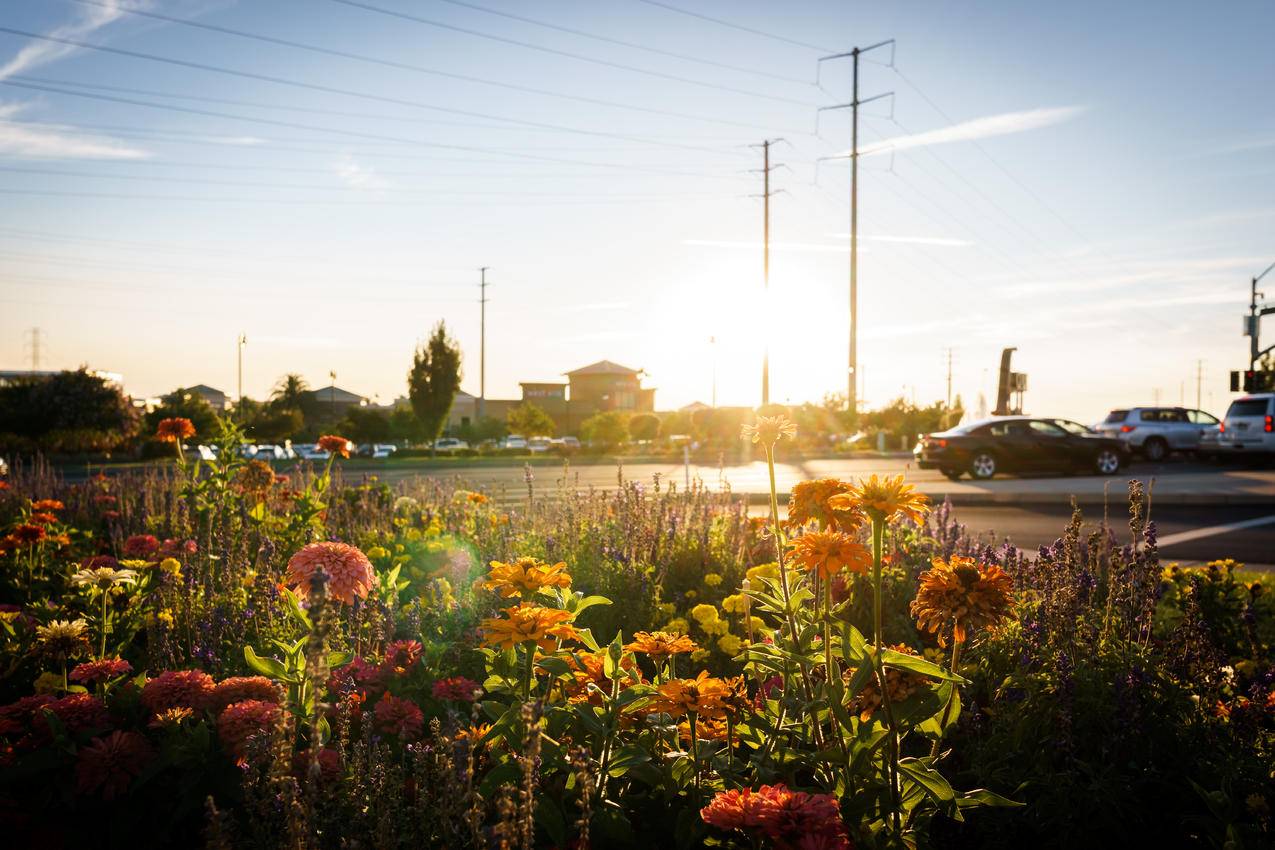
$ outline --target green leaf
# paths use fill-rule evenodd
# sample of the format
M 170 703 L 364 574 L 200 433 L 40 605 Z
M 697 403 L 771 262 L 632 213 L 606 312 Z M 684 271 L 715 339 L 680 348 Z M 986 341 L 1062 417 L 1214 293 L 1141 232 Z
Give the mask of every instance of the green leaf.
M 925 790 L 926 794 L 935 802 L 939 809 L 950 816 L 960 819 L 954 790 L 943 776 L 920 760 L 913 758 L 907 758 L 899 761 L 899 771 Z
M 999 807 L 1025 807 L 1025 803 L 1009 799 L 986 789 L 975 789 L 964 794 L 957 801 L 959 806 L 963 808 L 978 806 Z
M 905 670 L 937 679 L 965 683 L 967 680 L 944 669 L 937 665 L 918 657 L 886 648 L 882 648 L 882 662 L 885 666 Z
M 565 659 L 555 656 L 544 656 L 536 662 L 537 666 L 543 669 L 555 678 L 571 674 L 572 669 Z
M 537 802 L 534 815 L 535 823 L 545 832 L 554 847 L 563 847 L 567 845 L 567 825 L 562 812 L 557 803 L 548 797 L 541 797 Z
M 567 610 L 577 615 L 589 608 L 598 605 L 611 605 L 612 601 L 606 597 L 598 595 L 591 595 L 584 597 L 572 597 L 567 604 Z
M 308 615 L 301 607 L 298 598 L 291 590 L 284 588 L 281 593 L 288 610 L 292 617 L 300 622 L 308 632 L 313 626 Z
M 355 656 L 352 650 L 341 651 L 333 650 L 328 653 L 327 660 L 328 667 L 333 669 L 343 667 L 351 662 Z
M 630 745 L 617 750 L 608 763 L 608 774 L 612 777 L 621 777 L 630 769 L 636 766 L 651 761 L 648 753 L 638 746 Z
M 266 514 L 266 506 L 264 502 L 259 502 L 251 508 L 248 513 L 248 517 L 252 520 L 259 523 L 265 520 Z
M 273 658 L 263 658 L 257 655 L 250 645 L 246 645 L 244 649 L 245 660 L 250 667 L 262 675 L 278 680 L 287 681 L 289 677 L 286 669 L 282 663 Z
M 586 628 L 576 630 L 581 642 L 593 652 L 597 652 L 600 648 L 590 629 Z

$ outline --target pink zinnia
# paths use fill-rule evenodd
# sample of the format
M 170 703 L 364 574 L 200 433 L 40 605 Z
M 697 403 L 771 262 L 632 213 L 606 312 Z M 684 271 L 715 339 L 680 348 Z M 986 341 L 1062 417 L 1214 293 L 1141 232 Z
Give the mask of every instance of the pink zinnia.
M 419 737 L 423 727 L 424 719 L 421 709 L 408 700 L 386 693 L 375 706 L 375 725 L 380 731 L 393 734 L 404 740 L 410 740 Z
M 331 596 L 347 604 L 352 604 L 355 596 L 365 598 L 372 587 L 374 576 L 371 562 L 358 548 L 342 543 L 324 541 L 309 544 L 293 555 L 289 562 L 286 580 L 287 585 L 302 595 L 309 594 L 311 587 L 311 579 L 320 568 L 327 575 L 327 587 Z
M 50 741 L 53 733 L 44 714 L 46 708 L 54 714 L 68 734 L 73 735 L 82 731 L 107 729 L 112 725 L 112 721 L 104 703 L 98 698 L 88 694 L 80 693 L 66 696 L 41 706 L 33 712 L 31 726 L 32 734 L 42 741 Z
M 231 704 L 248 700 L 254 700 L 278 704 L 283 699 L 279 686 L 264 676 L 253 676 L 249 677 L 231 677 L 219 683 L 214 687 L 208 705 L 214 713 L 218 713 Z
M 191 555 L 196 553 L 198 547 L 194 540 L 179 541 L 174 538 L 166 538 L 160 548 L 160 553 L 166 556 L 173 557 L 184 554 Z
M 217 724 L 218 733 L 225 749 L 236 757 L 242 757 L 245 753 L 245 747 L 251 738 L 272 728 L 279 714 L 279 706 L 272 702 L 250 699 L 227 706 L 220 714 Z
M 386 648 L 384 665 L 396 675 L 406 675 L 420 658 L 423 650 L 422 644 L 414 640 L 400 640 L 389 643 Z
M 707 806 L 701 809 L 701 817 L 705 822 L 722 830 L 753 829 L 760 828 L 763 822 L 762 815 L 764 809 L 773 804 L 767 792 L 771 790 L 769 786 L 763 786 L 759 792 L 746 788 L 739 790 L 734 789 L 717 793 Z
M 431 689 L 434 699 L 468 702 L 473 702 L 479 686 L 476 682 L 467 678 L 458 676 L 436 681 Z
M 142 705 L 149 710 L 151 714 L 157 714 L 169 708 L 189 708 L 196 711 L 202 711 L 208 704 L 214 688 L 214 682 L 211 676 L 201 670 L 185 670 L 181 671 L 167 671 L 146 683 L 142 690 L 141 699 Z
M 7 736 L 19 736 L 29 731 L 34 717 L 39 714 L 43 706 L 56 702 L 56 698 L 49 694 L 37 694 L 24 697 L 13 703 L 0 707 L 0 735 Z
M 106 682 L 128 674 L 132 672 L 132 668 L 128 661 L 117 658 L 86 662 L 78 665 L 69 673 L 69 678 L 73 681 L 89 685 L 94 685 Z
M 332 748 L 321 748 L 318 757 L 320 771 L 319 780 L 326 783 L 335 781 L 340 779 L 342 775 L 342 763 L 339 751 Z M 300 781 L 304 782 L 308 776 L 310 765 L 310 749 L 303 749 L 296 752 L 293 759 L 293 775 Z
M 99 791 L 103 799 L 109 800 L 126 791 L 134 778 L 140 774 L 152 755 L 152 749 L 146 739 L 138 733 L 115 730 L 105 738 L 97 737 L 87 746 L 79 749 L 76 768 L 76 791 L 82 794 Z
M 131 558 L 146 558 L 158 551 L 160 547 L 160 542 L 155 536 L 147 534 L 132 535 L 126 540 L 123 546 L 124 554 Z

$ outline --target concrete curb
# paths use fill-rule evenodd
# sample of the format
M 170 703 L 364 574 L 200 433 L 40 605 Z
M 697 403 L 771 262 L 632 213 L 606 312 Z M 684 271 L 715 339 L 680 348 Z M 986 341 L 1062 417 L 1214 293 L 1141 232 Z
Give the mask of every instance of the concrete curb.
M 1003 507 L 1015 505 L 1032 506 L 1046 506 L 1069 505 L 1074 497 L 1076 503 L 1081 506 L 1124 505 L 1124 490 L 1109 493 L 1106 497 L 1101 494 L 1034 493 L 1010 492 L 986 493 L 924 493 L 936 505 L 948 498 L 954 506 L 985 507 Z M 1166 494 L 1152 493 L 1152 504 L 1194 505 L 1203 506 L 1261 504 L 1275 505 L 1275 495 L 1263 494 L 1189 493 Z M 749 505 L 769 505 L 769 493 L 736 493 L 746 497 Z M 788 502 L 788 493 L 779 493 L 777 498 L 781 505 Z

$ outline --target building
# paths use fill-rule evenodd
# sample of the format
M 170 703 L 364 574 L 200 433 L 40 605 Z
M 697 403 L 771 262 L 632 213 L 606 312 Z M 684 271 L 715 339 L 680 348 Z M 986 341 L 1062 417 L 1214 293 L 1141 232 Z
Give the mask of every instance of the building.
M 641 387 L 642 370 L 625 367 L 607 360 L 603 360 L 565 374 L 569 381 L 569 397 L 573 411 L 576 415 L 586 418 L 594 413 L 603 411 L 654 412 L 654 389 Z
M 230 400 L 226 393 L 207 385 L 200 384 L 186 388 L 182 391 L 189 395 L 202 397 L 215 411 L 226 411 L 230 406 Z
M 343 418 L 346 412 L 352 407 L 366 407 L 371 403 L 368 398 L 338 387 L 332 385 L 308 391 L 301 395 L 301 404 L 306 416 L 324 422 L 335 422 Z

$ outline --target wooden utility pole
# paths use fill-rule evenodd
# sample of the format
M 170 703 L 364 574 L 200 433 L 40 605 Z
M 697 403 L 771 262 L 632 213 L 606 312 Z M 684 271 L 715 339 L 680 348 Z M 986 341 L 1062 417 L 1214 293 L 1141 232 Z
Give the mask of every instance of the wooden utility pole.
M 480 394 L 477 407 L 477 419 L 481 420 L 485 415 L 485 307 L 488 300 L 486 296 L 487 281 L 485 275 L 489 267 L 480 267 Z

